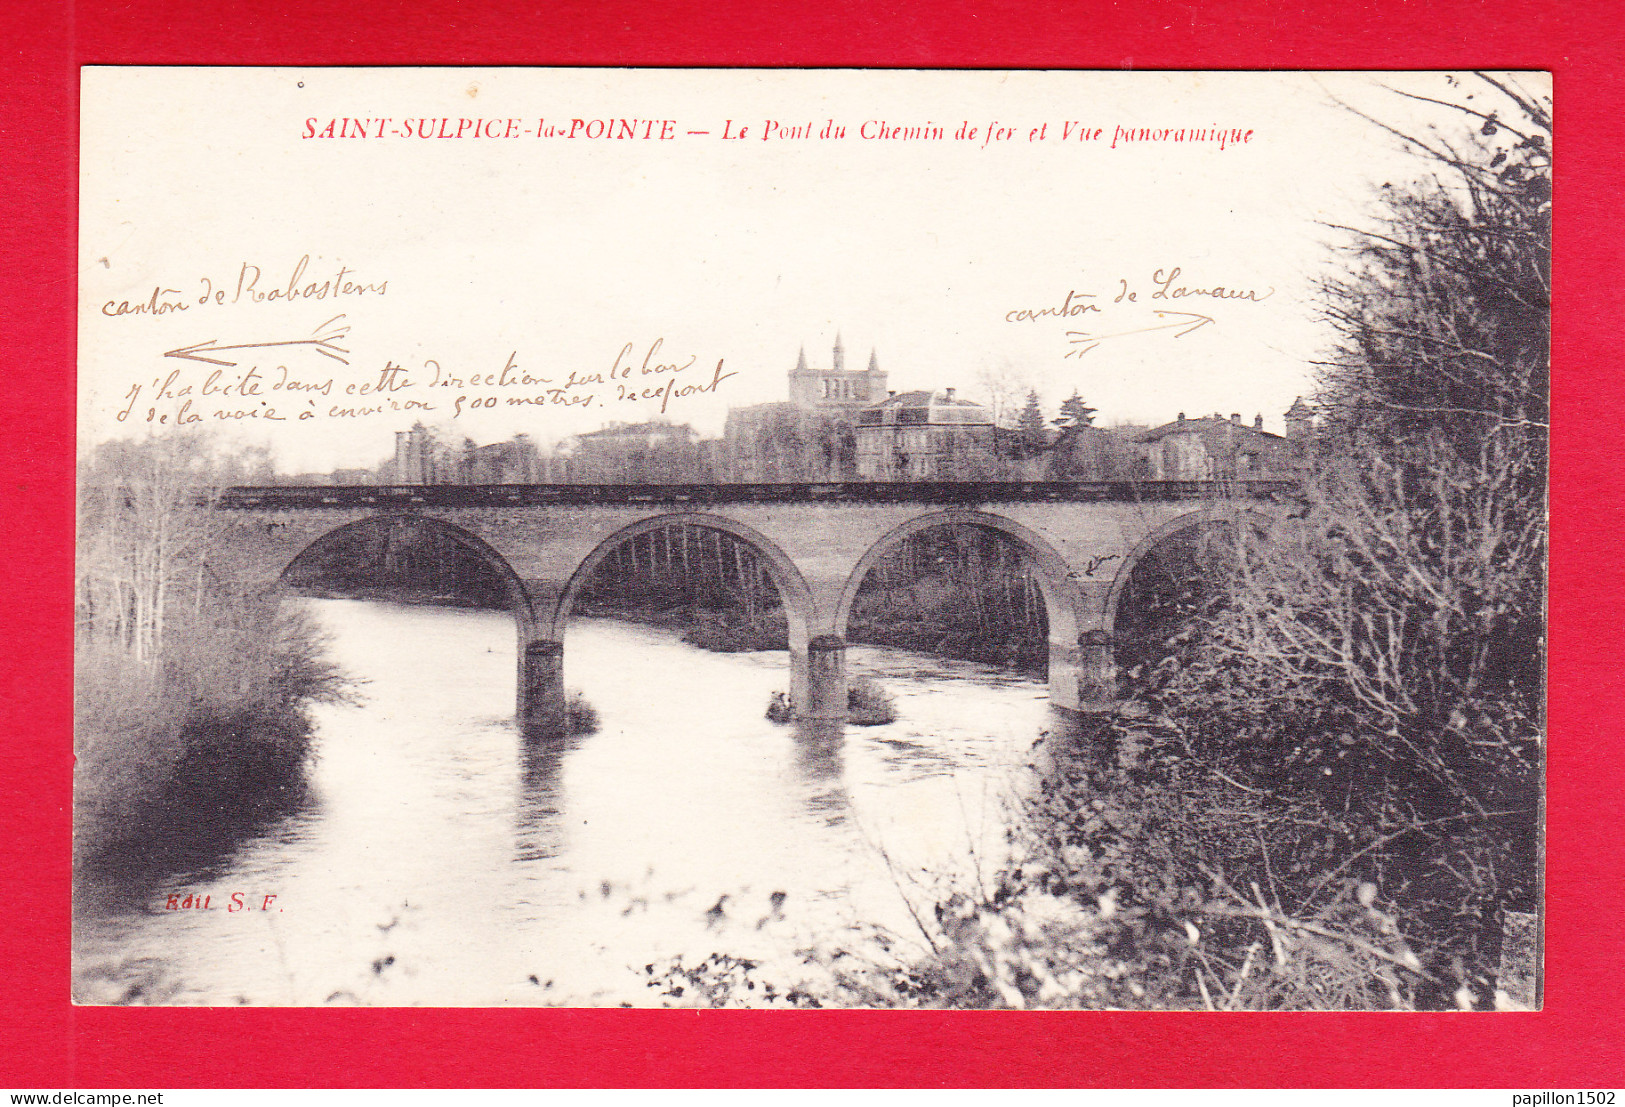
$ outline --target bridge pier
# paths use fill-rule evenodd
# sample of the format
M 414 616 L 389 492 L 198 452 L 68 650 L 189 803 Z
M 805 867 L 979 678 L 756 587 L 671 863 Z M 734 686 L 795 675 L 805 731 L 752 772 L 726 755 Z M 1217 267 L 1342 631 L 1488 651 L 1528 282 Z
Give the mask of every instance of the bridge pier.
M 1049 686 L 1051 703 L 1068 710 L 1088 713 L 1113 710 L 1118 701 L 1117 675 L 1110 636 L 1101 628 L 1082 633 L 1075 642 L 1051 640 L 1049 647 Z
M 1064 695 L 1058 695 L 1055 681 L 1056 643 L 1051 643 L 1051 702 L 1068 709 L 1083 713 L 1107 712 L 1115 709 L 1119 700 L 1118 677 L 1106 612 L 1112 592 L 1112 581 L 1083 578 L 1074 574 L 1070 579 L 1076 601 L 1077 620 L 1070 629 L 1071 641 L 1064 643 L 1060 651 L 1063 656 L 1067 682 Z
M 798 679 L 800 672 L 792 674 L 792 686 L 802 685 L 801 694 L 792 695 L 799 718 L 810 720 L 845 720 L 848 708 L 847 683 L 845 668 L 846 641 L 835 635 L 819 635 L 809 640 L 805 660 L 792 657 L 793 668 L 805 671 L 804 681 Z
M 1080 649 L 1078 642 L 1051 638 L 1048 644 L 1047 670 L 1050 702 L 1055 706 L 1075 711 L 1079 705 Z
M 545 639 L 526 642 L 519 658 L 517 717 L 522 734 L 529 739 L 553 740 L 566 737 L 569 724 L 563 672 L 563 647 L 561 642 Z
M 1112 710 L 1120 698 L 1111 636 L 1103 629 L 1096 628 L 1085 632 L 1080 637 L 1077 649 L 1077 708 L 1084 712 Z

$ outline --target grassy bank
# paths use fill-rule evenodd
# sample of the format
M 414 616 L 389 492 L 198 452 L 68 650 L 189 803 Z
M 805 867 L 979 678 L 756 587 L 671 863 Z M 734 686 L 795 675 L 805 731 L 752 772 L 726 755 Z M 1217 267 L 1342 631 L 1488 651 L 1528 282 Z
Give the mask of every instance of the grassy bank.
M 304 612 L 281 604 L 279 594 L 247 591 L 234 581 L 232 542 L 221 515 L 212 509 L 213 490 L 264 473 L 265 458 L 225 451 L 203 434 L 176 434 L 104 443 L 80 461 L 75 580 L 75 857 L 84 858 L 122 844 L 214 837 L 212 828 L 286 808 L 302 790 L 310 738 L 307 705 L 343 696 L 345 683 L 324 657 L 322 639 Z

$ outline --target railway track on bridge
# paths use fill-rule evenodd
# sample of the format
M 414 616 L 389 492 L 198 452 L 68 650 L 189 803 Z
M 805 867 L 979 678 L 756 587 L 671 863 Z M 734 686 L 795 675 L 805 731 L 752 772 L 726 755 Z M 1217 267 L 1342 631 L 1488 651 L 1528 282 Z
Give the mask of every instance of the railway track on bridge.
M 753 503 L 858 504 L 922 503 L 964 506 L 999 503 L 1068 503 L 1269 500 L 1288 497 L 1298 489 L 1297 482 L 1282 480 L 1229 481 L 1093 482 L 907 482 L 636 484 L 347 485 L 343 486 L 291 485 L 231 487 L 213 501 L 217 508 L 251 510 L 383 507 L 401 509 L 416 507 L 565 506 L 612 504 L 710 505 Z

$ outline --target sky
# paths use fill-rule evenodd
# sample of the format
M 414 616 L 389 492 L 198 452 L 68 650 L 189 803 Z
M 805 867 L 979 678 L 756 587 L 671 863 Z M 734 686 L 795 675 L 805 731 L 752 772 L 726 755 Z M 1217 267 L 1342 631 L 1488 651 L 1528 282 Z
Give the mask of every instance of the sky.
M 1049 415 L 1076 389 L 1101 422 L 1159 424 L 1185 414 L 1237 412 L 1275 432 L 1330 343 L 1315 302 L 1315 279 L 1344 265 L 1332 226 L 1369 223 L 1381 185 L 1417 178 L 1428 166 L 1349 106 L 1411 133 L 1462 130 L 1460 114 L 1397 95 L 1393 88 L 1446 99 L 1489 92 L 1462 75 L 1040 72 L 91 68 L 84 71 L 80 235 L 80 450 L 111 438 L 207 428 L 229 445 L 269 445 L 283 473 L 372 465 L 392 454 L 394 433 L 420 420 L 451 440 L 496 441 L 524 432 L 543 445 L 610 423 L 663 418 L 719 434 L 729 407 L 781 400 L 799 350 L 823 367 L 839 333 L 850 369 L 876 355 L 894 390 L 955 387 L 966 397 L 1036 388 Z M 1522 87 L 1546 93 L 1546 77 L 1524 74 Z

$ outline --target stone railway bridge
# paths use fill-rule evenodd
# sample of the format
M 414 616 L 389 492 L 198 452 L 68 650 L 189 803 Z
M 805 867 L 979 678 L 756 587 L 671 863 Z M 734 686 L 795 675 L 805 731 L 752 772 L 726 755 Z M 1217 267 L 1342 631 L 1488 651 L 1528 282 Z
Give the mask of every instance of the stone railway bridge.
M 277 586 L 301 557 L 359 526 L 431 527 L 490 566 L 505 583 L 518 634 L 518 721 L 533 736 L 557 733 L 565 719 L 563 639 L 573 604 L 601 561 L 629 539 L 662 526 L 684 524 L 723 532 L 753 547 L 778 590 L 788 618 L 792 698 L 802 719 L 841 720 L 846 712 L 845 646 L 848 614 L 867 571 L 904 537 L 943 524 L 968 524 L 1000 532 L 1020 548 L 1040 587 L 1049 625 L 1049 692 L 1054 706 L 1074 711 L 1102 710 L 1117 694 L 1112 637 L 1131 572 L 1150 551 L 1182 530 L 1249 512 L 1273 513 L 1273 504 L 1295 488 L 1289 481 L 1246 482 L 953 482 L 800 484 L 237 487 L 215 501 L 228 520 L 231 575 L 245 585 Z

